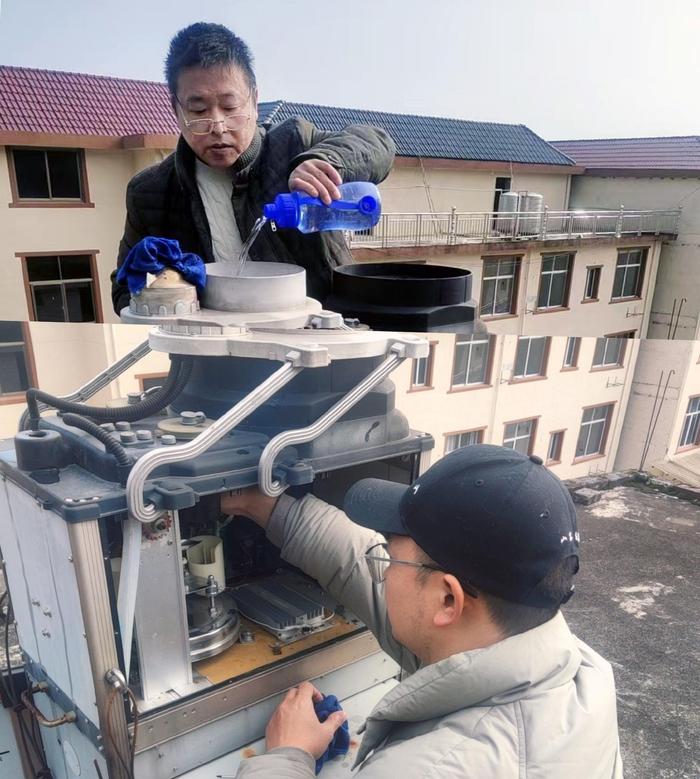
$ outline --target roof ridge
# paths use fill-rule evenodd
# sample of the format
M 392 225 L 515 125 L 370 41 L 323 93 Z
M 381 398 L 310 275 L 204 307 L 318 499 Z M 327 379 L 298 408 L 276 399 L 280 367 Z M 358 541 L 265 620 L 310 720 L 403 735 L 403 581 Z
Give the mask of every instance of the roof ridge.
M 86 77 L 115 82 L 123 82 L 161 86 L 167 88 L 167 84 L 163 81 L 156 81 L 144 79 L 136 79 L 119 76 L 111 76 L 84 72 L 43 68 L 36 68 L 24 66 L 10 65 L 0 64 L 0 72 L 3 70 L 26 71 L 34 73 L 49 74 L 55 74 Z
M 700 142 L 700 135 L 692 135 L 649 136 L 623 137 L 595 138 L 587 138 L 569 139 L 551 140 L 546 142 L 554 145 L 558 143 L 581 143 L 621 141 L 621 142 L 659 140 L 680 140 L 691 139 Z
M 378 109 L 360 108 L 346 106 L 328 105 L 320 103 L 314 103 L 299 101 L 281 100 L 283 101 L 263 101 L 266 102 L 279 102 L 287 106 L 300 106 L 336 110 L 378 114 L 385 116 L 404 117 L 413 117 L 427 119 L 436 119 L 446 121 L 463 122 L 482 125 L 491 125 L 503 127 L 521 127 L 525 128 L 542 140 L 544 139 L 522 123 L 515 123 L 499 122 L 444 116 L 439 116 L 432 114 L 403 113 L 391 111 L 383 111 Z

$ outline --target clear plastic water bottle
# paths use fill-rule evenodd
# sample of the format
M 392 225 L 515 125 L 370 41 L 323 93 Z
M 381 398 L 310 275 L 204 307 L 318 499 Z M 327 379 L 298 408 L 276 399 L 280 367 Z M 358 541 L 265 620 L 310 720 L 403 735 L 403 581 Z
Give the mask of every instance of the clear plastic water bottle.
M 341 198 L 326 205 L 318 198 L 299 192 L 281 194 L 276 197 L 274 202 L 264 206 L 263 214 L 268 221 L 272 221 L 280 228 L 295 228 L 304 233 L 331 230 L 343 230 L 356 231 L 369 229 L 378 223 L 381 213 L 381 201 L 379 192 L 376 186 L 369 182 L 349 182 L 339 186 Z

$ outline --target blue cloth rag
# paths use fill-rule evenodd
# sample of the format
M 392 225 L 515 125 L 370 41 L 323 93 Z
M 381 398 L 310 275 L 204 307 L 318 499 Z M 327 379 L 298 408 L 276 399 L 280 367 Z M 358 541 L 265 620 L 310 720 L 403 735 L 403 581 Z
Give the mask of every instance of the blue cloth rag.
M 182 253 L 178 240 L 147 236 L 133 246 L 118 271 L 116 279 L 120 283 L 126 283 L 132 296 L 137 294 L 146 286 L 146 273 L 157 275 L 167 268 L 172 268 L 181 273 L 185 280 L 196 285 L 199 291 L 203 290 L 206 283 L 206 271 L 205 264 L 201 257 L 193 253 Z
M 349 726 L 347 720 L 336 730 L 333 738 L 324 754 L 316 761 L 315 771 L 318 776 L 325 762 L 339 756 L 347 754 L 350 744 Z M 326 695 L 322 701 L 314 703 L 314 707 L 317 715 L 320 722 L 325 722 L 329 715 L 335 712 L 343 710 L 336 697 L 332 695 Z

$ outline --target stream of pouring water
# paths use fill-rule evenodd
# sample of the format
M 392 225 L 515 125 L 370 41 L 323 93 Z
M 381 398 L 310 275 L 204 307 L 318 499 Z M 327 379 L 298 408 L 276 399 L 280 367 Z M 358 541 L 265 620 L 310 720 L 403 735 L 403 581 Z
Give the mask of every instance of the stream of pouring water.
M 237 274 L 239 276 L 243 275 L 243 272 L 248 256 L 251 247 L 254 242 L 267 221 L 266 216 L 261 216 L 255 223 L 248 238 L 242 248 L 239 258 L 239 266 Z

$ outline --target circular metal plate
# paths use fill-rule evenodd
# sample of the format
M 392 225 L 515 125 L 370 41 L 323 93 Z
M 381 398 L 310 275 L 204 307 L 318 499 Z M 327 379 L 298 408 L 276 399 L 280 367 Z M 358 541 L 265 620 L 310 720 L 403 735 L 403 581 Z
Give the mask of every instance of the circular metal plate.
M 242 275 L 239 275 L 240 266 L 238 262 L 222 262 L 212 263 L 207 266 L 207 281 L 202 296 L 202 307 L 208 309 L 241 313 L 253 313 L 273 311 L 288 311 L 304 308 L 306 297 L 306 274 L 304 269 L 299 266 L 280 263 L 247 261 L 244 266 Z

